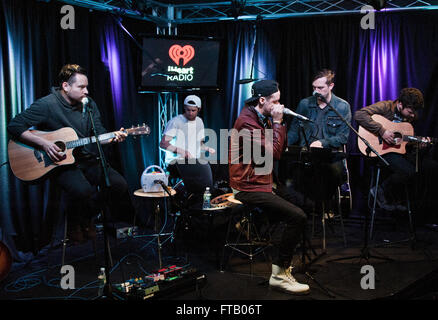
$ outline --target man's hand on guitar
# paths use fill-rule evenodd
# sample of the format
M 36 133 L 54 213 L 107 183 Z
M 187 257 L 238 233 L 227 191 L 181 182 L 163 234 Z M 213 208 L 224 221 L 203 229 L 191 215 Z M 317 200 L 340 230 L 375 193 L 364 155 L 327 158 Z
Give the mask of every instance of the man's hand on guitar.
M 382 137 L 385 142 L 391 145 L 395 144 L 395 137 L 393 132 L 389 130 L 386 130 L 383 135 Z
M 128 135 L 124 130 L 123 126 L 119 131 L 114 132 L 115 136 L 112 140 L 112 142 L 123 142 L 126 138 Z
M 66 158 L 66 154 L 55 144 L 49 141 L 43 145 L 43 149 L 46 153 L 50 157 L 52 161 L 56 162 L 64 160 Z
M 424 137 L 419 145 L 420 149 L 425 149 L 423 148 L 429 147 L 432 140 L 430 137 Z

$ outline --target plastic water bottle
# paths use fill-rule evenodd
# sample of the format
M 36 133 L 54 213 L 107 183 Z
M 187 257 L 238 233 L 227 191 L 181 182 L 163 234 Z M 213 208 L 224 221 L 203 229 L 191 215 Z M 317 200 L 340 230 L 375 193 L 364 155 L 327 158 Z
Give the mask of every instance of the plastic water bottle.
M 106 283 L 106 279 L 105 268 L 103 267 L 101 267 L 98 276 L 98 283 L 99 287 L 98 292 L 98 296 L 103 296 L 104 294 L 104 288 Z
M 207 186 L 203 196 L 203 209 L 207 209 L 211 207 L 210 203 L 211 199 L 211 197 L 210 188 L 208 187 Z

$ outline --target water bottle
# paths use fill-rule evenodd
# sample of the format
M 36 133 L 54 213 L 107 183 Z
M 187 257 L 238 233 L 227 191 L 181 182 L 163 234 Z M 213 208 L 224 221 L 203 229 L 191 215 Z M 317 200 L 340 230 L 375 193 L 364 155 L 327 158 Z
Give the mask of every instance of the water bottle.
M 207 186 L 203 196 L 203 209 L 207 209 L 210 208 L 210 204 L 211 198 L 210 188 L 208 187 Z
M 98 285 L 99 287 L 98 292 L 98 296 L 103 296 L 104 294 L 104 288 L 106 283 L 106 279 L 105 268 L 103 267 L 101 267 L 98 276 Z

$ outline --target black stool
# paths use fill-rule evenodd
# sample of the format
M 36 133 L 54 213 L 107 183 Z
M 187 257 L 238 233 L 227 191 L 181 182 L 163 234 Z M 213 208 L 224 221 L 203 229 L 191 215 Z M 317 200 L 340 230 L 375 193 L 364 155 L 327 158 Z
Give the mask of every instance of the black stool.
M 268 235 L 268 239 L 263 239 L 260 234 L 260 233 L 255 224 L 254 219 L 254 213 L 255 207 L 245 204 L 243 204 L 232 196 L 227 199 L 233 204 L 242 206 L 243 212 L 242 217 L 236 225 L 231 216 L 230 218 L 227 230 L 220 267 L 220 271 L 224 272 L 225 249 L 229 248 L 233 251 L 238 252 L 249 258 L 250 264 L 250 276 L 253 277 L 253 261 L 255 256 L 261 253 L 265 254 L 265 250 L 271 246 L 270 235 Z M 237 228 L 238 233 L 234 241 L 231 238 L 233 228 Z M 266 260 L 270 260 L 266 256 L 265 256 Z M 243 235 L 245 239 L 241 239 Z
M 68 227 L 68 214 L 64 211 L 61 218 L 58 220 L 58 224 L 57 225 L 62 222 L 63 224 L 63 236 L 60 240 L 62 247 L 61 267 L 65 265 L 65 258 L 67 245 L 69 241 L 67 233 Z M 50 254 L 52 250 L 53 250 L 55 245 L 54 244 L 57 239 L 57 234 L 56 232 L 58 228 L 56 227 L 50 243 L 50 245 L 47 251 L 47 265 L 49 270 L 50 268 Z M 93 250 L 95 254 L 96 259 L 97 261 L 97 252 L 96 239 L 93 239 L 92 242 Z M 111 261 L 111 267 L 113 264 L 111 259 Z M 62 219 L 63 221 L 60 220 Z
M 374 167 L 372 171 L 370 185 L 370 190 L 368 194 L 368 205 L 371 210 L 371 218 L 369 234 L 369 239 L 372 239 L 373 233 L 374 223 L 376 212 L 377 195 L 379 191 L 379 187 L 382 164 L 378 163 L 374 165 Z M 411 205 L 409 197 L 409 193 L 405 185 L 405 194 L 406 198 L 405 199 L 409 222 L 409 229 L 410 237 L 407 241 L 412 241 L 414 244 L 416 240 L 416 235 L 415 230 L 413 224 L 413 220 L 412 216 Z M 374 188 L 375 192 L 374 196 L 371 194 L 371 190 Z M 373 198 L 373 202 L 371 206 L 371 198 Z

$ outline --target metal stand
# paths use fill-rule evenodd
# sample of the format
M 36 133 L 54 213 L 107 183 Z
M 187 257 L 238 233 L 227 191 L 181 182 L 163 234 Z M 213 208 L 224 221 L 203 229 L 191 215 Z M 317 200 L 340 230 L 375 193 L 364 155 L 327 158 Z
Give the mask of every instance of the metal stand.
M 313 264 L 326 254 L 325 250 L 318 254 L 315 251 L 306 235 L 306 231 L 304 229 L 303 233 L 302 250 L 301 262 L 303 263 L 299 267 L 295 268 L 295 273 L 301 273 L 305 275 L 309 279 L 313 281 L 319 287 L 331 298 L 335 298 L 335 296 L 326 288 L 315 279 L 311 274 L 315 272 L 311 268 L 312 264 Z M 312 260 L 308 252 L 309 248 L 315 256 Z M 306 263 L 306 257 L 309 260 Z
M 159 201 L 160 198 L 164 198 L 165 204 L 164 214 L 167 219 L 167 208 L 167 204 L 166 206 L 167 197 L 170 197 L 176 193 L 172 188 L 169 192 L 167 186 L 163 186 L 164 191 L 156 192 L 145 192 L 141 189 L 134 192 L 134 195 L 141 197 L 152 198 L 154 201 L 154 234 L 148 235 L 134 236 L 134 238 L 138 238 L 147 236 L 150 237 L 156 237 L 157 243 L 157 247 L 159 267 L 161 269 L 163 264 L 162 263 L 162 247 L 161 236 L 173 236 L 173 232 L 167 233 L 162 233 L 160 229 L 162 227 L 160 221 L 160 215 L 161 211 Z
M 331 201 L 326 199 L 325 195 L 320 202 L 321 206 L 321 220 L 323 235 L 322 243 L 323 251 L 326 252 L 326 238 L 325 217 L 326 201 Z M 313 170 L 317 169 L 318 173 L 314 174 L 314 177 L 319 177 L 319 180 L 317 181 L 318 185 L 326 185 L 323 180 L 324 174 L 323 170 L 320 169 L 321 161 L 312 157 L 311 156 L 310 166 L 313 167 Z M 299 121 L 300 130 L 305 142 L 308 152 L 312 152 L 309 142 L 305 133 L 304 127 L 301 121 Z M 339 213 L 342 230 L 343 233 L 344 245 L 346 245 L 346 240 L 343 221 L 342 214 L 340 209 L 340 205 L 338 205 L 338 209 Z M 312 219 L 312 238 L 314 233 L 315 219 L 315 214 Z M 338 202 L 340 202 L 340 197 Z M 316 201 L 315 199 L 312 200 Z M 327 215 L 328 217 L 328 212 Z
M 362 247 L 360 255 L 344 257 L 335 259 L 327 260 L 327 262 L 341 261 L 346 260 L 357 258 L 359 258 L 359 264 L 364 258 L 367 262 L 372 258 L 387 261 L 394 261 L 393 259 L 386 257 L 380 256 L 376 256 L 372 255 L 370 249 L 368 245 L 369 239 L 369 235 L 371 232 L 369 233 L 369 223 L 368 221 L 369 213 L 365 215 L 365 219 L 363 247 Z M 375 209 L 376 202 L 377 200 L 377 196 L 375 196 L 374 199 L 374 204 L 373 208 Z M 378 180 L 380 171 L 378 171 L 377 182 Z M 374 218 L 374 213 L 373 216 Z
M 229 240 L 231 231 L 234 226 L 232 217 L 230 217 L 221 261 L 220 267 L 220 271 L 224 273 L 224 268 L 225 252 L 226 248 L 230 248 L 233 251 L 239 252 L 249 258 L 250 262 L 250 271 L 249 275 L 253 278 L 253 260 L 255 256 L 261 253 L 265 254 L 264 251 L 271 245 L 269 241 L 263 240 L 253 220 L 253 208 L 246 206 L 245 208 L 246 212 L 241 220 L 239 221 L 240 225 L 239 232 L 235 241 L 231 243 Z M 241 241 L 242 233 L 245 237 L 245 241 Z M 248 248 L 246 250 L 242 248 Z
M 100 163 L 103 174 L 103 178 L 101 190 L 104 199 L 105 207 L 102 211 L 103 223 L 104 243 L 105 247 L 104 251 L 105 261 L 105 275 L 106 279 L 102 296 L 97 298 L 114 299 L 114 296 L 112 294 L 112 288 L 110 280 L 110 274 L 109 270 L 112 265 L 110 249 L 108 230 L 108 212 L 109 190 L 111 186 L 108 174 L 108 167 L 98 135 L 95 125 L 93 117 L 92 108 L 84 104 L 83 108 L 86 108 L 90 119 L 91 127 L 93 131 L 95 140 L 98 150 Z

